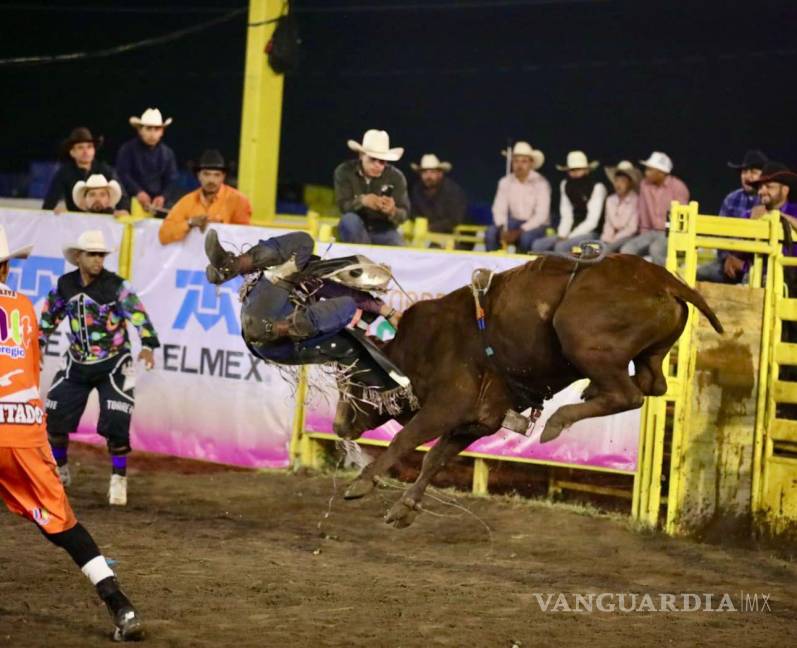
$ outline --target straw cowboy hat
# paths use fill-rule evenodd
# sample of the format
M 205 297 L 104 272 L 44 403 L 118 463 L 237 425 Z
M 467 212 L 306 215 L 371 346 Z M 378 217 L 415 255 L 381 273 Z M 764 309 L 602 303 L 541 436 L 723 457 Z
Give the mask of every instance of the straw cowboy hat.
M 641 180 L 642 175 L 641 171 L 637 168 L 628 160 L 623 160 L 615 166 L 608 166 L 604 167 L 605 172 L 609 180 L 613 182 L 616 175 L 619 174 L 624 175 L 630 178 L 634 187 L 638 186 Z
M 0 263 L 2 263 L 12 259 L 24 259 L 29 256 L 33 248 L 32 244 L 24 246 L 13 251 L 9 250 L 9 247 L 5 229 L 1 224 L 0 226 Z
M 390 141 L 388 133 L 383 130 L 370 129 L 363 134 L 362 144 L 352 140 L 348 140 L 347 144 L 349 149 L 360 153 L 364 153 L 370 157 L 385 161 L 398 161 L 402 156 L 404 152 L 404 147 L 390 148 Z
M 425 170 L 440 170 L 444 172 L 450 172 L 452 168 L 452 164 L 446 161 L 440 161 L 438 157 L 434 154 L 424 154 L 421 159 L 419 164 L 414 162 L 410 163 L 410 166 L 414 172 L 421 172 Z
M 539 169 L 544 163 L 545 159 L 544 153 L 542 151 L 534 149 L 528 142 L 522 141 L 516 142 L 511 150 L 506 149 L 501 152 L 503 156 L 511 155 L 512 157 L 523 156 L 531 158 L 532 162 L 532 168 L 535 170 Z
M 666 154 L 658 151 L 653 151 L 647 160 L 640 160 L 639 162 L 644 166 L 659 170 L 666 174 L 671 174 L 673 167 L 672 159 Z
M 64 246 L 63 250 L 63 254 L 66 260 L 73 265 L 77 266 L 77 257 L 80 252 L 91 252 L 109 254 L 115 251 L 107 246 L 103 233 L 99 230 L 87 230 L 80 235 L 76 243 Z
M 69 153 L 73 146 L 79 143 L 90 142 L 94 144 L 95 148 L 99 148 L 102 144 L 104 140 L 103 136 L 94 137 L 89 129 L 85 127 L 78 127 L 73 129 L 68 137 L 61 143 L 61 155 L 66 158 L 69 158 Z
M 85 181 L 78 181 L 74 186 L 72 192 L 72 198 L 75 204 L 81 207 L 86 195 L 89 190 L 106 188 L 110 192 L 111 207 L 115 207 L 122 197 L 122 190 L 120 185 L 117 181 L 112 179 L 109 181 L 101 174 L 93 174 Z
M 589 161 L 587 156 L 583 151 L 577 150 L 568 153 L 565 165 L 556 165 L 556 169 L 560 171 L 566 171 L 580 169 L 588 169 L 593 170 L 598 167 L 599 163 L 598 161 Z
M 164 121 L 160 110 L 156 108 L 148 108 L 142 113 L 141 117 L 131 116 L 129 119 L 129 123 L 136 128 L 145 126 L 154 127 L 168 127 L 173 121 L 171 117 Z

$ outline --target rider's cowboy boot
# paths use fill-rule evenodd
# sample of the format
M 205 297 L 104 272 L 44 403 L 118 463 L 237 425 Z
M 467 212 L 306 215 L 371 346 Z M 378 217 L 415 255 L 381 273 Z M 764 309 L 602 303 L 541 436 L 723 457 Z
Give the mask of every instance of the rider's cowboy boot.
M 273 246 L 262 244 L 255 245 L 245 253 L 237 256 L 226 250 L 219 244 L 217 231 L 210 229 L 205 237 L 205 251 L 210 263 L 206 269 L 206 275 L 209 282 L 215 284 L 221 284 L 236 276 L 250 273 L 280 264 L 284 261 Z
M 208 281 L 213 284 L 221 284 L 238 275 L 251 272 L 253 265 L 251 254 L 247 253 L 237 256 L 223 248 L 219 243 L 217 231 L 211 228 L 205 236 L 205 251 L 210 263 L 206 269 L 206 276 Z

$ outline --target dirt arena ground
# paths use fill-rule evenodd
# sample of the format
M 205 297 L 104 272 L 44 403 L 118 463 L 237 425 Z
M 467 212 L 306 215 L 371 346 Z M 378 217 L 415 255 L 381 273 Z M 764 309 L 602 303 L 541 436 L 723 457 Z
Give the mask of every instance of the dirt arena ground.
M 319 529 L 333 492 L 332 477 L 250 472 L 157 457 L 136 457 L 131 472 L 130 506 L 111 512 L 105 504 L 106 460 L 96 449 L 76 448 L 72 458 L 78 473 L 70 495 L 78 515 L 96 537 L 148 624 L 148 646 L 472 646 L 594 646 L 732 646 L 797 645 L 797 564 L 765 552 L 705 545 L 632 531 L 624 518 L 516 499 L 456 497 L 492 528 L 492 539 L 477 518 L 432 501 L 429 509 L 443 515 L 423 514 L 410 529 L 399 531 L 386 526 L 380 518 L 399 491 L 386 490 L 359 502 L 332 501 L 332 512 Z M 109 622 L 90 587 L 65 555 L 44 541 L 30 525 L 5 512 L 0 517 L 0 646 L 108 646 Z M 731 594 L 738 603 L 739 592 L 769 594 L 769 612 L 542 612 L 533 594 L 565 593 L 572 604 L 575 593 L 696 593 Z

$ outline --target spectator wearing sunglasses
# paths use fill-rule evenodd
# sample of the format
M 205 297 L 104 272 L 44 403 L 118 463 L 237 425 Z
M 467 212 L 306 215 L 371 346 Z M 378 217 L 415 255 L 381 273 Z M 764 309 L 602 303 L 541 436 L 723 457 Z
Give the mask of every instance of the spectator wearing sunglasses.
M 403 147 L 391 148 L 388 132 L 371 129 L 366 132 L 361 143 L 349 139 L 347 147 L 358 153 L 358 158 L 344 162 L 337 167 L 334 173 L 335 199 L 342 215 L 338 225 L 338 239 L 342 242 L 399 246 L 405 243 L 397 228 L 408 218 L 410 207 L 406 178 L 401 171 L 389 163 L 398 161 L 404 153 Z

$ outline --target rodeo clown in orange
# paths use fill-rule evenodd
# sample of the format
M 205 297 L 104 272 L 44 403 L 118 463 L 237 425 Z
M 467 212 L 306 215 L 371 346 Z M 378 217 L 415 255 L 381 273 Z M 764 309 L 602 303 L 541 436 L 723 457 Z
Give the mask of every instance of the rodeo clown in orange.
M 143 635 L 143 628 L 137 612 L 120 588 L 117 580 L 90 534 L 77 520 L 68 501 L 48 444 L 44 406 L 39 390 L 40 366 L 39 331 L 33 306 L 28 298 L 10 289 L 5 283 L 8 277 L 10 259 L 27 259 L 32 249 L 30 245 L 10 252 L 4 228 L 0 225 L 0 495 L 9 510 L 32 521 L 50 542 L 66 551 L 95 587 L 99 596 L 106 605 L 115 626 L 114 637 L 117 641 L 140 639 Z

